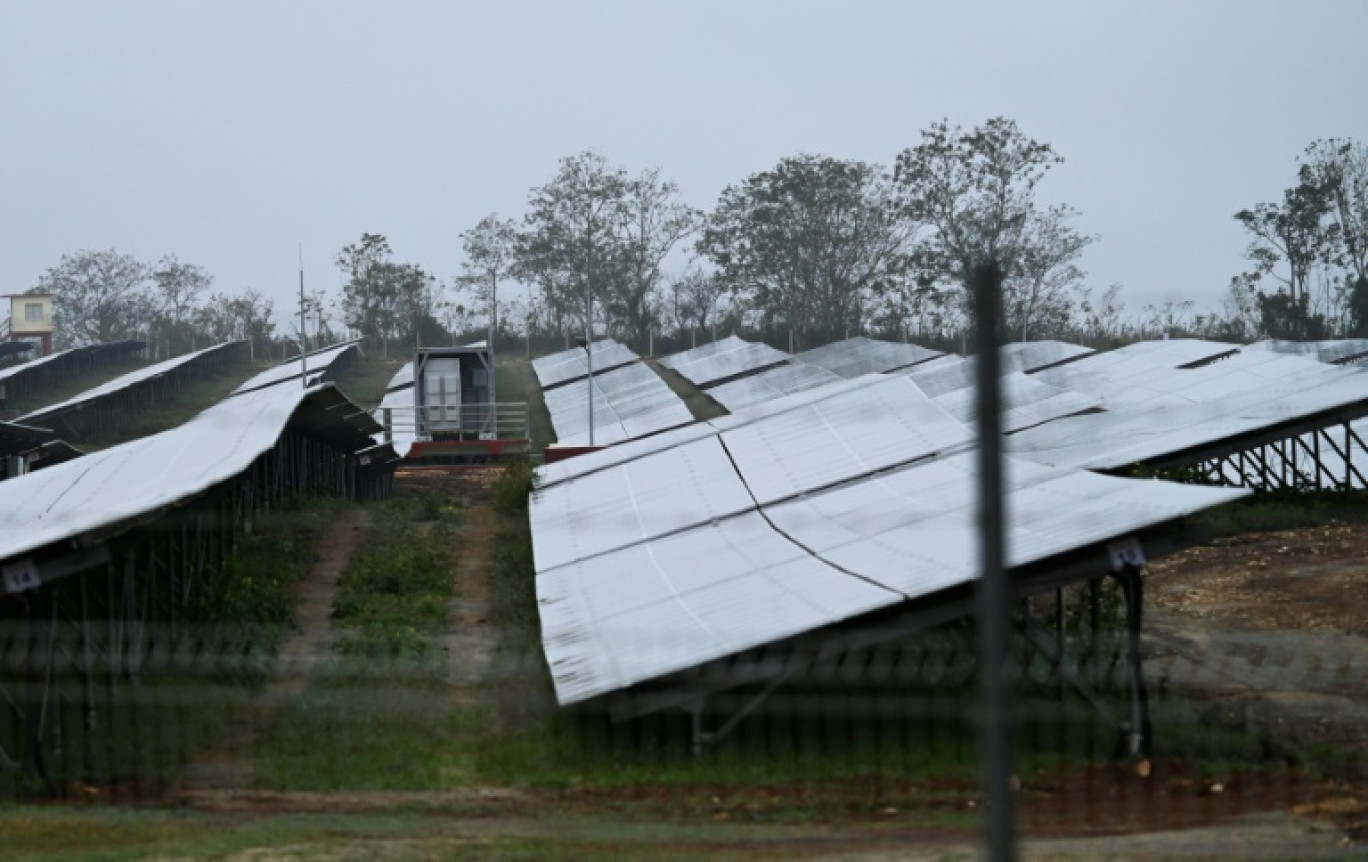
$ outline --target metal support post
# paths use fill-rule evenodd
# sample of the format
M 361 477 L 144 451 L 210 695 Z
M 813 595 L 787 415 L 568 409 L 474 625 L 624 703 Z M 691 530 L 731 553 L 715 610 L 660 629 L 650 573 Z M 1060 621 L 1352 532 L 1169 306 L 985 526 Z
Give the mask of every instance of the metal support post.
M 1152 746 L 1152 726 L 1149 712 L 1147 687 L 1143 673 L 1140 635 L 1143 618 L 1143 579 L 1140 569 L 1128 563 L 1113 573 L 1122 589 L 1126 606 L 1127 659 L 1129 699 L 1129 718 L 1123 730 L 1123 739 L 1118 741 L 1118 746 L 1125 745 L 1125 753 L 1132 757 L 1149 758 Z
M 1011 624 L 1012 589 L 1005 566 L 1005 534 L 1001 447 L 1001 413 L 998 343 L 1002 274 L 996 263 L 988 263 L 974 271 L 971 282 L 978 339 L 977 380 L 978 498 L 980 543 L 980 577 L 976 586 L 976 614 L 982 663 L 981 686 L 982 783 L 985 801 L 984 823 L 987 857 L 993 860 L 1016 859 L 1015 805 L 1010 784 L 1014 772 L 1006 666 L 1008 655 L 1007 633 Z

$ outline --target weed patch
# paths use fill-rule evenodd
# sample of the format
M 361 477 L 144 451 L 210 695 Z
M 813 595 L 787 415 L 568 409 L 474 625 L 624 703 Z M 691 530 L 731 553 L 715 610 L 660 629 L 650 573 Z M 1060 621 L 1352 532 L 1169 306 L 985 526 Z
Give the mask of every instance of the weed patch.
M 430 637 L 446 627 L 448 604 L 453 595 L 453 569 L 457 562 L 459 509 L 442 496 L 431 493 L 389 500 L 375 509 L 374 524 L 368 541 L 339 578 L 333 616 L 348 632 L 338 647 L 344 655 L 371 657 L 419 657 L 431 651 Z
M 1248 533 L 1300 529 L 1339 524 L 1368 522 L 1368 491 L 1328 492 L 1266 492 L 1205 511 L 1194 517 L 1195 521 L 1220 538 Z
M 273 714 L 258 746 L 259 776 L 269 787 L 296 790 L 430 790 L 462 784 L 476 732 L 465 727 L 451 703 L 445 673 L 447 659 L 437 637 L 446 631 L 459 551 L 460 508 L 443 495 L 428 493 L 394 498 L 373 508 L 372 527 L 365 544 L 339 578 L 333 616 L 344 633 L 337 645 L 338 655 L 312 679 L 304 692 Z
M 236 674 L 249 682 L 260 679 L 291 626 L 295 600 L 294 589 L 307 575 L 316 558 L 315 549 L 327 525 L 348 502 L 330 498 L 317 497 L 283 502 L 280 507 L 257 520 L 250 533 L 242 537 L 225 567 L 201 595 L 191 617 L 226 640 L 217 649 L 224 655 L 241 652 L 235 645 L 248 645 L 255 660 L 236 665 Z

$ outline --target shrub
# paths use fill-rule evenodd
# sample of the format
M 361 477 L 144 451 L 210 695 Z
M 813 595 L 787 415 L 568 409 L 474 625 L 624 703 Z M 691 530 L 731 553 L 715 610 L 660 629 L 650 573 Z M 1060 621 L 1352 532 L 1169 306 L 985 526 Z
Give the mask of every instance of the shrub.
M 501 515 L 514 516 L 527 513 L 529 495 L 533 488 L 534 472 L 530 462 L 523 459 L 509 463 L 493 484 L 491 490 L 493 509 Z

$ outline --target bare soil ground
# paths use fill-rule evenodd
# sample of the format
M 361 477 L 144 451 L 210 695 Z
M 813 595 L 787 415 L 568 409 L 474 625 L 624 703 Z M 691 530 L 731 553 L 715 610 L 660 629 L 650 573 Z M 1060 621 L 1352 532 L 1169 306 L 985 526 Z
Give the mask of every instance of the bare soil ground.
M 684 401 L 696 420 L 705 421 L 727 415 L 728 411 L 719 403 L 705 392 L 677 372 L 662 365 L 654 359 L 647 359 L 643 362 L 659 375 L 666 384 Z
M 1368 526 L 1354 524 L 1242 535 L 1186 551 L 1150 566 L 1147 632 L 1150 672 L 1171 695 L 1194 695 L 1211 704 L 1203 718 L 1214 724 L 1239 727 L 1274 746 L 1333 743 L 1362 758 L 1368 750 Z M 1368 802 L 1360 775 L 1315 799 L 1296 801 L 1297 813 L 1331 819 L 1361 841 L 1368 840 Z

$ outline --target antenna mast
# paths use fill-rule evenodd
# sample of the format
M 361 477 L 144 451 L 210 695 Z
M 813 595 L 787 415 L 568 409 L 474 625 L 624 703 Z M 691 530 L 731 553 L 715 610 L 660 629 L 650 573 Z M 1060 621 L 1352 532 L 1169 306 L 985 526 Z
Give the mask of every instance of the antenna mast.
M 308 389 L 308 383 L 306 317 L 306 310 L 304 276 L 302 257 L 302 241 L 299 245 L 299 296 L 300 338 L 301 380 L 303 388 Z

